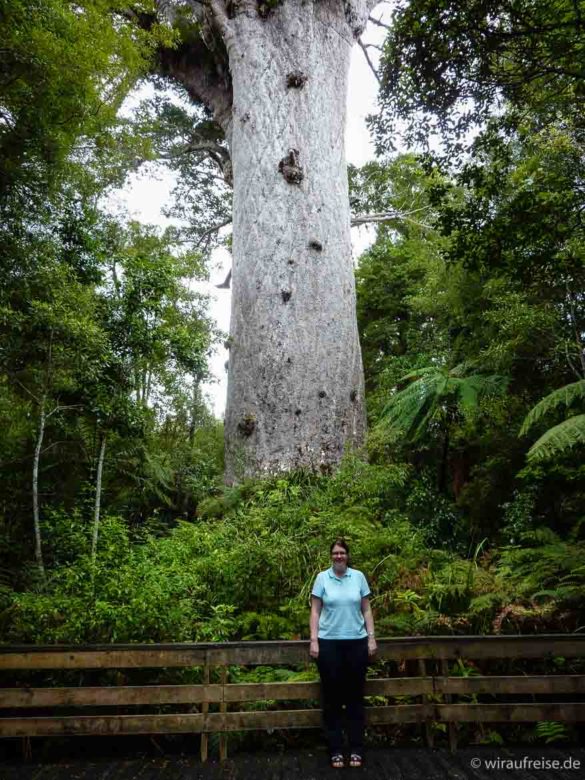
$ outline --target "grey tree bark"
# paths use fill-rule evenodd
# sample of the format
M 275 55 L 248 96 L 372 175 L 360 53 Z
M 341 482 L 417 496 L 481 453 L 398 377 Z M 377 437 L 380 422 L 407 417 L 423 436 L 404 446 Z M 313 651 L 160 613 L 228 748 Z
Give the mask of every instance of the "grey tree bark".
M 208 65 L 198 68 L 185 49 L 163 60 L 165 72 L 184 83 L 191 95 L 206 102 L 223 128 L 230 148 L 233 173 L 233 265 L 228 394 L 225 425 L 227 482 L 297 468 L 328 471 L 337 464 L 348 447 L 361 445 L 365 431 L 364 381 L 355 310 L 355 295 L 350 236 L 350 214 L 344 144 L 345 110 L 350 52 L 355 39 L 361 34 L 373 3 L 366 0 L 284 0 L 273 8 L 251 0 L 236 0 L 227 7 L 223 0 L 211 0 L 205 19 L 214 36 L 220 36 L 228 59 L 218 58 L 220 77 L 213 84 Z

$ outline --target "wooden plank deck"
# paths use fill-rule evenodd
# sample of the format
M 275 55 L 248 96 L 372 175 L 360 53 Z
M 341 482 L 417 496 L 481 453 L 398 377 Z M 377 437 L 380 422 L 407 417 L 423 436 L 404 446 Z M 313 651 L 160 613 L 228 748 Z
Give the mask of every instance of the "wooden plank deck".
M 173 755 L 143 758 L 64 759 L 51 763 L 41 763 L 21 761 L 0 764 L 0 780 L 319 780 L 332 777 L 353 777 L 365 780 L 504 780 L 581 780 L 585 775 L 585 748 L 565 746 L 513 747 L 491 747 L 480 746 L 462 748 L 454 755 L 443 749 L 434 750 L 419 748 L 371 748 L 368 752 L 366 765 L 360 770 L 341 770 L 333 770 L 328 767 L 326 754 L 321 750 L 313 748 L 268 752 L 257 751 L 237 754 L 220 765 L 216 759 L 204 764 L 194 755 Z M 534 760 L 542 759 L 564 761 L 572 759 L 573 769 L 488 767 L 485 762 L 494 760 L 523 762 L 524 757 Z M 478 769 L 472 764 L 472 758 L 482 762 Z M 578 760 L 580 767 L 574 765 Z

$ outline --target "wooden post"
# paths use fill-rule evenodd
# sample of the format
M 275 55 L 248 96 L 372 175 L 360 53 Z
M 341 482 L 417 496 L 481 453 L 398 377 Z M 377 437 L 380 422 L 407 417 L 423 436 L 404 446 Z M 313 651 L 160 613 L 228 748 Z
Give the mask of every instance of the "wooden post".
M 433 748 L 434 737 L 431 719 L 427 716 L 425 716 L 425 722 L 423 726 L 423 731 L 426 745 L 430 748 Z M 426 660 L 421 658 L 422 659 L 418 659 L 418 670 L 421 677 L 426 677 Z M 431 698 L 427 695 L 423 694 L 420 701 L 424 704 L 428 704 Z
M 223 687 L 222 701 L 220 703 L 220 713 L 225 713 L 227 710 L 227 706 L 225 694 L 225 685 L 227 684 L 228 674 L 228 670 L 226 666 L 221 666 L 221 676 L 220 681 Z M 219 746 L 220 762 L 227 760 L 227 733 L 221 732 L 219 740 Z
M 32 761 L 32 747 L 31 740 L 29 736 L 22 737 L 22 752 L 24 761 Z
M 452 722 L 448 722 L 448 737 L 449 749 L 452 754 L 457 750 L 457 736 L 456 725 Z M 448 677 L 449 673 L 448 660 L 442 657 L 441 662 L 441 675 L 446 678 Z M 444 694 L 445 703 L 449 704 L 452 700 L 451 694 Z
M 201 735 L 201 759 L 202 763 L 206 763 L 208 756 L 208 734 L 205 730 Z M 206 687 L 210 682 L 210 668 L 208 660 L 206 660 L 203 670 L 203 683 Z M 209 711 L 209 703 L 205 700 L 202 705 L 202 713 L 206 716 Z

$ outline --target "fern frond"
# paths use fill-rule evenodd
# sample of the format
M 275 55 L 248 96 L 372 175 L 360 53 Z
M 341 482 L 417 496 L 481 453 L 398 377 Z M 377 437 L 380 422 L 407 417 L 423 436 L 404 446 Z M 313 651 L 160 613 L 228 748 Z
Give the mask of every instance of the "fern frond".
M 431 366 L 416 369 L 401 377 L 400 382 L 410 383 L 391 397 L 381 413 L 381 421 L 397 433 L 401 433 L 413 440 L 421 438 L 430 423 L 445 407 L 460 408 L 468 414 L 477 408 L 480 396 L 503 393 L 509 380 L 505 376 L 479 374 L 465 375 L 467 368 L 465 364 L 461 364 L 448 371 L 445 367 Z
M 581 414 L 567 419 L 545 432 L 532 446 L 528 452 L 527 457 L 529 461 L 544 460 L 563 453 L 578 444 L 585 444 L 585 414 Z
M 519 434 L 523 435 L 540 419 L 551 411 L 560 407 L 569 407 L 578 400 L 585 399 L 585 380 L 580 380 L 576 382 L 569 384 L 554 391 L 543 398 L 527 415 L 522 424 Z
M 444 370 L 441 369 L 435 366 L 424 367 L 415 369 L 402 376 L 399 381 L 402 382 L 421 379 L 429 376 L 435 378 L 438 376 L 444 376 Z
M 471 412 L 477 405 L 479 393 L 479 389 L 476 383 L 471 381 L 471 377 L 466 380 L 458 380 L 460 384 L 459 387 L 459 395 L 461 407 L 467 412 Z
M 432 401 L 435 394 L 435 382 L 422 379 L 418 379 L 391 398 L 382 411 L 381 420 L 396 431 L 401 432 L 409 438 L 416 435 L 416 431 L 421 429 L 434 410 Z

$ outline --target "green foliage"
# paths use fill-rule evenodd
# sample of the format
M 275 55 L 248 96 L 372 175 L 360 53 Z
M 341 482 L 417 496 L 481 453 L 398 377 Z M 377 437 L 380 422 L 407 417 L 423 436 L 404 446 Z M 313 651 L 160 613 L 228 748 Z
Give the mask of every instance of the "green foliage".
M 0 131 L 0 203 L 17 198 L 34 202 L 42 202 L 43 195 L 65 175 L 72 153 L 88 161 L 87 146 L 93 146 L 98 155 L 112 149 L 115 137 L 116 113 L 123 96 L 147 66 L 151 37 L 138 29 L 125 15 L 123 3 L 91 0 L 73 5 L 52 0 L 36 0 L 32 3 L 8 0 L 0 5 L 0 36 L 2 40 L 2 79 L 0 83 L 0 103 L 2 118 Z M 83 136 L 87 143 L 80 143 Z
M 585 443 L 585 415 L 581 414 L 569 418 L 546 431 L 531 447 L 528 453 L 528 460 L 545 460 L 565 453 L 576 445 Z M 582 401 L 585 397 L 585 380 L 580 380 L 554 391 L 540 401 L 529 413 L 525 419 L 520 430 L 520 435 L 524 434 L 544 416 L 561 406 L 570 407 L 574 402 Z
M 357 202 L 361 197 L 368 208 L 404 208 L 409 193 L 416 208 L 422 208 L 428 231 L 399 221 L 380 231 L 376 242 L 362 259 L 358 275 L 358 314 L 365 358 L 369 416 L 374 428 L 369 447 L 375 459 L 405 462 L 426 474 L 434 472 L 441 494 L 454 501 L 474 539 L 495 538 L 506 521 L 502 512 L 518 489 L 525 489 L 532 476 L 520 476 L 528 445 L 514 436 L 530 409 L 543 395 L 560 387 L 581 374 L 585 322 L 580 291 L 583 287 L 582 170 L 580 131 L 569 122 L 537 129 L 528 121 L 513 134 L 505 134 L 491 125 L 478 140 L 465 166 L 456 175 L 429 159 L 401 158 L 351 174 Z M 534 510 L 541 520 L 565 530 L 578 520 L 584 485 L 578 468 L 567 461 L 562 478 L 555 458 L 548 458 L 545 470 L 535 474 Z M 581 430 L 578 420 L 550 434 L 552 445 L 558 432 L 566 441 L 577 442 Z M 486 377 L 494 377 L 494 387 L 478 388 Z
M 459 409 L 466 416 L 476 411 L 481 396 L 503 394 L 506 384 L 506 378 L 496 375 L 470 374 L 466 366 L 460 365 L 450 370 L 434 366 L 417 369 L 403 376 L 399 382 L 410 382 L 406 387 L 391 398 L 381 414 L 381 421 L 410 439 L 420 438 L 433 421 L 439 418 L 447 418 Z
M 217 426 L 213 426 L 201 398 L 200 385 L 207 375 L 206 362 L 214 334 L 206 313 L 207 299 L 189 289 L 192 280 L 205 273 L 199 255 L 176 250 L 174 235 L 132 223 L 125 228 L 84 205 L 83 218 L 88 235 L 82 247 L 41 232 L 32 242 L 38 251 L 35 262 L 16 270 L 16 259 L 0 290 L 1 317 L 0 422 L 5 432 L 0 468 L 5 478 L 9 472 L 11 488 L 5 494 L 2 518 L 8 527 L 21 527 L 19 535 L 28 541 L 31 531 L 30 500 L 31 462 L 42 413 L 46 419 L 40 457 L 39 492 L 56 498 L 42 501 L 41 515 L 63 505 L 90 513 L 97 452 L 102 436 L 108 437 L 102 488 L 108 510 L 139 521 L 162 507 L 171 516 L 192 514 L 203 493 L 216 482 L 221 469 Z M 23 544 L 17 560 L 28 555 Z
M 134 113 L 133 120 L 135 131 L 148 141 L 150 148 L 148 156 L 155 159 L 147 167 L 147 172 L 156 175 L 157 167 L 172 171 L 176 177 L 171 203 L 165 208 L 165 213 L 186 227 L 177 228 L 184 238 L 206 254 L 220 244 L 229 245 L 229 239 L 221 238 L 214 226 L 231 223 L 231 162 L 228 148 L 219 125 L 209 118 L 209 112 L 201 106 L 188 103 L 184 92 L 179 91 L 176 84 L 166 84 L 164 90 L 158 90 L 154 97 L 143 101 Z
M 556 410 L 559 406 L 570 407 L 574 402 L 585 399 L 585 380 L 580 380 L 576 382 L 561 388 L 551 393 L 539 402 L 530 412 L 525 419 L 520 430 L 520 435 L 525 434 L 534 424 L 551 411 Z
M 55 517 L 54 511 L 89 517 L 94 509 L 97 457 L 102 440 L 107 442 L 101 494 L 102 506 L 112 513 L 122 512 L 129 522 L 167 523 L 176 515 L 191 516 L 203 491 L 216 483 L 221 466 L 209 415 L 201 399 L 200 386 L 207 376 L 207 358 L 215 335 L 206 315 L 207 300 L 193 291 L 193 282 L 206 274 L 200 255 L 185 249 L 175 231 L 160 232 L 134 223 L 122 224 L 100 212 L 111 186 L 122 184 L 129 170 L 152 153 L 152 141 L 119 112 L 124 99 L 151 67 L 154 47 L 174 44 L 175 32 L 156 23 L 142 24 L 155 7 L 148 1 L 130 14 L 125 2 L 94 0 L 72 4 L 38 0 L 33 3 L 1 3 L 0 154 L 0 260 L 3 270 L 0 291 L 0 476 L 7 486 L 0 504 L 0 565 L 7 564 L 17 582 L 26 579 L 31 540 L 31 491 L 33 452 L 40 447 L 38 480 L 41 519 Z M 64 553 L 55 553 L 49 538 L 43 540 L 56 566 Z M 200 457 L 195 449 L 198 441 L 210 451 Z M 51 538 L 53 527 L 44 525 L 44 535 Z
M 496 111 L 504 100 L 521 114 L 530 111 L 544 121 L 562 114 L 569 115 L 582 113 L 585 80 L 583 39 L 580 23 L 580 6 L 568 0 L 512 0 L 470 0 L 463 5 L 455 0 L 437 3 L 433 0 L 402 0 L 396 4 L 382 59 L 381 112 L 375 120 L 380 144 L 392 135 L 398 120 L 408 120 L 410 138 L 427 142 L 430 133 L 436 129 L 449 138 L 455 148 L 463 144 L 466 130 Z
M 536 460 L 541 459 L 549 459 L 555 456 L 567 453 L 567 451 L 579 444 L 585 444 L 585 414 L 581 414 L 570 418 L 562 422 L 550 429 L 544 434 L 533 444 L 528 453 L 528 458 Z
M 536 724 L 535 731 L 536 738 L 544 741 L 544 744 L 552 744 L 556 742 L 566 742 L 569 738 L 566 724 L 553 721 L 541 721 Z
M 317 477 L 300 473 L 248 483 L 218 496 L 222 513 L 162 528 L 154 521 L 132 532 L 123 518 L 103 517 L 95 570 L 89 557 L 91 527 L 81 513 L 54 512 L 46 516 L 48 583 L 42 591 L 30 580 L 26 588 L 3 590 L 2 628 L 6 641 L 48 643 L 257 640 L 307 638 L 310 588 L 317 572 L 328 565 L 329 541 L 342 533 L 351 546 L 352 564 L 365 572 L 373 589 L 372 603 L 379 635 L 395 635 L 572 630 L 585 620 L 583 542 L 566 542 L 547 529 L 523 534 L 517 544 L 497 550 L 478 543 L 467 555 L 431 546 L 424 528 L 416 528 L 398 508 L 408 490 L 409 480 L 393 466 L 370 465 L 349 457 L 335 477 Z M 458 673 L 474 673 L 463 666 Z

